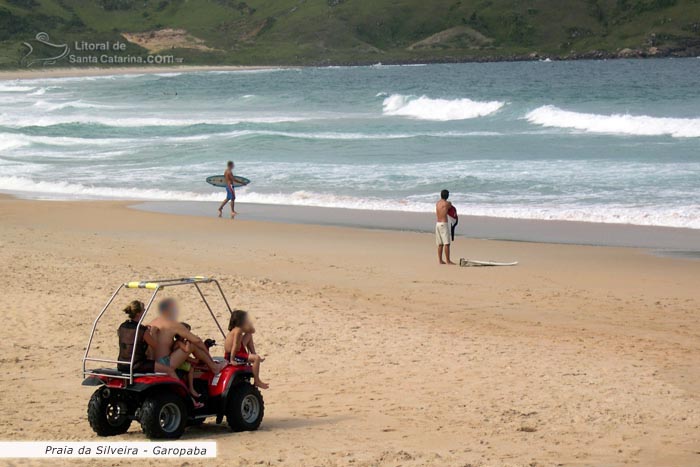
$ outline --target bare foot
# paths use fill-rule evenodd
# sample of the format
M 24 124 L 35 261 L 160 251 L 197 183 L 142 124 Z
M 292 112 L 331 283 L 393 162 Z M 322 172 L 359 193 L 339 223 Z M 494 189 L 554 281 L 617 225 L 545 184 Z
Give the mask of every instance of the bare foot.
M 442 265 L 447 264 L 443 261 L 441 260 L 440 259 L 439 264 Z
M 222 216 L 222 209 L 218 209 L 218 217 L 221 218 Z
M 260 380 L 255 380 L 254 383 L 254 385 L 262 389 L 267 389 L 269 388 L 269 384 L 265 383 Z
M 232 218 L 233 220 L 238 213 L 236 212 L 232 212 L 230 216 L 231 220 Z
M 451 265 L 455 265 L 457 264 L 451 261 L 449 261 L 445 264 Z
M 190 389 L 190 393 L 193 398 L 197 399 L 201 397 L 201 394 L 197 393 L 194 389 Z

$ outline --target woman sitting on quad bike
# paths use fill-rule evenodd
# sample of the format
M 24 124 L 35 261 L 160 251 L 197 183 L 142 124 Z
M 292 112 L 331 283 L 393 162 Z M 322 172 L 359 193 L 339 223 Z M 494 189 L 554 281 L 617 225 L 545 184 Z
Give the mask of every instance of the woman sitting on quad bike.
M 253 338 L 255 329 L 247 312 L 243 310 L 234 310 L 231 314 L 228 328 L 229 332 L 226 338 L 224 346 L 225 354 L 225 359 L 234 365 L 251 364 L 254 378 L 254 384 L 262 389 L 266 389 L 270 386 L 261 380 L 259 375 L 260 369 L 260 365 L 265 359 L 256 353 Z
M 149 346 L 155 349 L 156 343 L 155 339 L 151 335 L 148 327 L 138 324 L 141 317 L 145 309 L 143 302 L 134 299 L 123 311 L 127 314 L 128 318 L 125 322 L 120 325 L 118 329 L 119 345 L 118 361 L 131 361 L 132 351 L 134 355 L 133 368 L 133 373 L 152 373 L 156 372 L 165 373 L 173 377 L 177 377 L 176 372 L 168 366 L 147 358 L 147 350 Z M 128 364 L 118 364 L 118 370 L 127 374 L 130 370 Z M 136 338 L 137 330 L 138 326 L 138 338 Z M 133 347 L 136 340 L 136 348 Z

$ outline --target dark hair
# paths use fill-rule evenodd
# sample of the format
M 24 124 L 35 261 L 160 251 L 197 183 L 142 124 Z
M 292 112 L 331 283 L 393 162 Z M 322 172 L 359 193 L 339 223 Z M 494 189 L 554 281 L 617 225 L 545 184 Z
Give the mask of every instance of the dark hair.
M 162 313 L 166 311 L 175 305 L 175 300 L 172 298 L 165 298 L 159 302 L 158 308 L 160 313 Z
M 134 300 L 127 305 L 122 311 L 127 314 L 130 320 L 134 320 L 136 316 L 143 312 L 145 308 L 144 303 L 138 300 Z
M 248 315 L 247 311 L 236 309 L 231 314 L 228 329 L 230 331 L 237 327 L 241 327 L 246 320 Z
M 228 161 L 227 164 L 227 166 L 233 166 L 234 164 L 234 162 L 232 161 Z
M 443 189 L 440 194 L 442 200 L 447 200 L 449 196 L 449 192 L 447 189 Z

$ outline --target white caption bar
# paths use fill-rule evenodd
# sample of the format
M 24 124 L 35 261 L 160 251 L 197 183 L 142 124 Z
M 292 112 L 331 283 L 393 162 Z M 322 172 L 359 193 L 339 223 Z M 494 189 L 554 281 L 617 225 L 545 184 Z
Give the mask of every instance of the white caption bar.
M 0 442 L 0 458 L 212 458 L 216 457 L 216 442 L 207 441 L 203 442 L 55 442 L 49 441 L 47 442 Z

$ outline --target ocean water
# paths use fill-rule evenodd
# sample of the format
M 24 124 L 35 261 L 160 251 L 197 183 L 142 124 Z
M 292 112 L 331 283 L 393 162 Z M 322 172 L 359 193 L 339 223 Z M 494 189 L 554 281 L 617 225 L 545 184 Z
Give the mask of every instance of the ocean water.
M 35 198 L 84 199 L 107 198 L 129 199 L 219 201 L 225 193 L 204 183 L 205 176 L 222 173 L 227 159 L 236 161 L 236 173 L 253 181 L 239 192 L 239 200 L 248 202 L 405 211 L 432 211 L 439 190 L 448 188 L 461 214 L 533 219 L 552 219 L 700 228 L 700 59 L 675 60 L 548 62 L 311 68 L 255 71 L 178 73 L 0 81 L 0 189 Z

